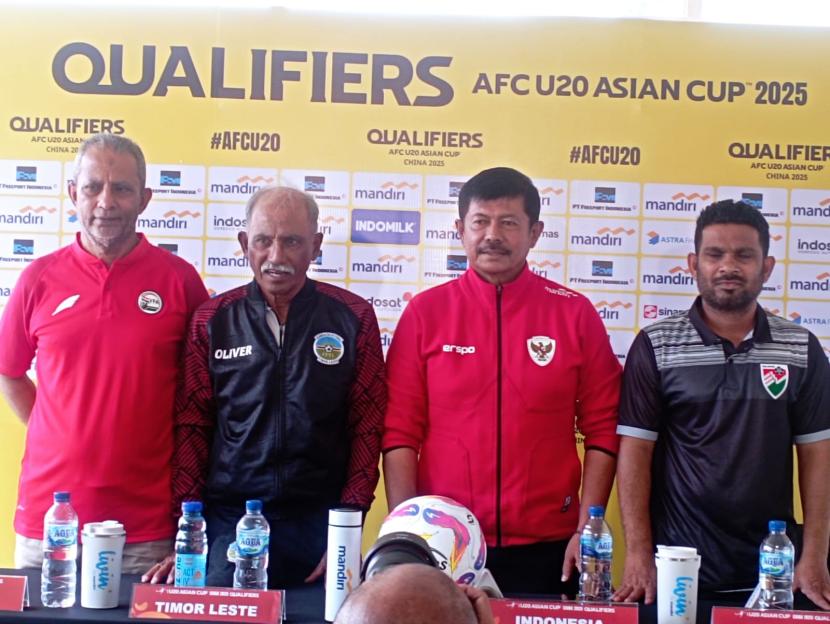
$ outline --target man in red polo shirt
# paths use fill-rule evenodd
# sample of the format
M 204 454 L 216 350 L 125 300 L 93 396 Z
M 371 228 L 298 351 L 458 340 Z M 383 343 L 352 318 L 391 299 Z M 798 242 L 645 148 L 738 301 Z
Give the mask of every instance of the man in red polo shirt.
M 191 312 L 209 297 L 197 273 L 187 262 L 151 244 L 135 230 L 137 218 L 150 202 L 152 191 L 145 187 L 146 167 L 141 148 L 125 137 L 99 133 L 81 145 L 68 192 L 80 218 L 81 230 L 72 244 L 32 262 L 22 273 L 0 321 L 0 390 L 27 429 L 14 524 L 16 534 L 15 563 L 17 567 L 40 567 L 42 558 L 43 517 L 56 490 L 69 490 L 81 523 L 117 519 L 127 527 L 124 572 L 141 572 L 169 549 L 172 537 L 171 504 L 172 408 L 182 344 Z M 36 354 L 37 387 L 26 374 Z

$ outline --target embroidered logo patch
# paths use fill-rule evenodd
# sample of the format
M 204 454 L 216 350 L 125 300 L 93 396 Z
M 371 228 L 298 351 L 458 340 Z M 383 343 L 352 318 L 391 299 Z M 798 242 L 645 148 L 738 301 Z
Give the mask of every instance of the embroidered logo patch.
M 556 341 L 546 336 L 535 336 L 527 339 L 527 346 L 528 352 L 533 362 L 542 367 L 547 366 L 553 359 L 555 352 Z
M 153 291 L 144 291 L 139 295 L 137 304 L 138 304 L 139 309 L 148 314 L 156 314 L 161 311 L 163 304 L 162 300 L 159 294 Z
M 337 334 L 329 332 L 326 332 L 315 335 L 313 345 L 313 350 L 318 362 L 327 365 L 334 365 L 339 363 L 343 356 L 344 352 L 344 339 Z
M 61 312 L 74 306 L 80 297 L 79 293 L 68 297 L 59 303 L 56 307 L 52 314 L 54 316 Z
M 768 365 L 760 364 L 760 372 L 763 386 L 769 395 L 774 399 L 779 398 L 784 392 L 788 386 L 789 376 L 788 366 L 781 364 Z

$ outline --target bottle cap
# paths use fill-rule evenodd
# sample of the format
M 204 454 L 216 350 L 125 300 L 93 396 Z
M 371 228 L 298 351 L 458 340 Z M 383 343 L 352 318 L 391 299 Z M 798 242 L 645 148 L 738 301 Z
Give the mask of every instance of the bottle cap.
M 203 508 L 202 502 L 198 501 L 184 501 L 182 504 L 182 511 L 186 514 L 190 514 L 201 513 Z
M 786 522 L 781 520 L 770 520 L 768 524 L 768 528 L 770 532 L 784 532 L 786 529 Z
M 262 504 L 261 500 L 255 499 L 251 500 L 246 500 L 246 511 L 249 513 L 258 513 L 262 511 Z
M 70 493 L 66 491 L 57 491 L 53 493 L 54 502 L 59 503 L 65 503 L 70 501 Z
M 604 517 L 604 510 L 605 512 L 604 506 L 599 505 L 589 506 L 589 517 Z
M 362 525 L 363 515 L 361 511 L 347 508 L 334 508 L 329 510 L 329 517 L 328 521 L 330 526 L 351 527 L 361 527 Z

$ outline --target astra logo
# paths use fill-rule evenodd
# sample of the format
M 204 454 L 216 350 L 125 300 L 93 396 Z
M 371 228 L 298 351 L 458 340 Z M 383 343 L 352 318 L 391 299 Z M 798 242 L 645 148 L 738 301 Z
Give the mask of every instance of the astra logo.
M 448 194 L 450 198 L 455 199 L 459 196 L 461 189 L 465 182 L 451 181 L 450 180 L 449 185 Z
M 325 192 L 325 176 L 304 176 L 304 190 L 307 192 Z
M 795 323 L 800 325 L 802 322 L 802 317 L 799 313 L 795 312 L 789 314 L 789 316 L 791 320 Z
M 613 276 L 613 261 L 607 261 L 593 260 L 592 263 L 592 276 L 604 277 L 608 277 Z
M 419 244 L 420 230 L 420 212 L 415 211 L 354 209 L 352 213 L 352 223 L 351 238 L 352 242 L 365 243 L 398 244 L 415 245 Z
M 34 241 L 31 239 L 13 239 L 13 255 L 34 255 Z
M 177 187 L 181 185 L 181 172 L 172 170 L 168 171 L 162 170 L 160 173 L 160 186 L 164 186 Z
M 449 254 L 446 258 L 446 269 L 454 271 L 463 271 L 467 269 L 468 264 L 468 260 L 465 255 L 457 254 Z
M 37 182 L 37 168 L 33 166 L 16 166 L 16 181 L 21 182 Z
M 658 232 L 650 231 L 647 233 L 649 237 L 649 244 L 654 245 L 658 244 L 660 240 L 660 236 Z
M 594 198 L 595 203 L 615 203 L 616 193 L 616 189 L 613 187 L 595 187 Z
M 175 255 L 179 254 L 178 253 L 178 244 L 168 243 L 158 243 L 158 247 L 167 251 Z
M 742 193 L 742 201 L 750 206 L 759 210 L 763 208 L 763 193 Z

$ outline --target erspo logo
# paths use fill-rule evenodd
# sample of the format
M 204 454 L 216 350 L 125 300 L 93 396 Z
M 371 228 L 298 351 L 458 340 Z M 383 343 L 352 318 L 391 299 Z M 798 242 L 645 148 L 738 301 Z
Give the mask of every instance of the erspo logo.
M 357 243 L 417 245 L 420 240 L 420 211 L 354 209 L 352 213 L 351 241 Z
M 37 182 L 37 167 L 33 166 L 16 166 L 15 179 L 18 182 Z

